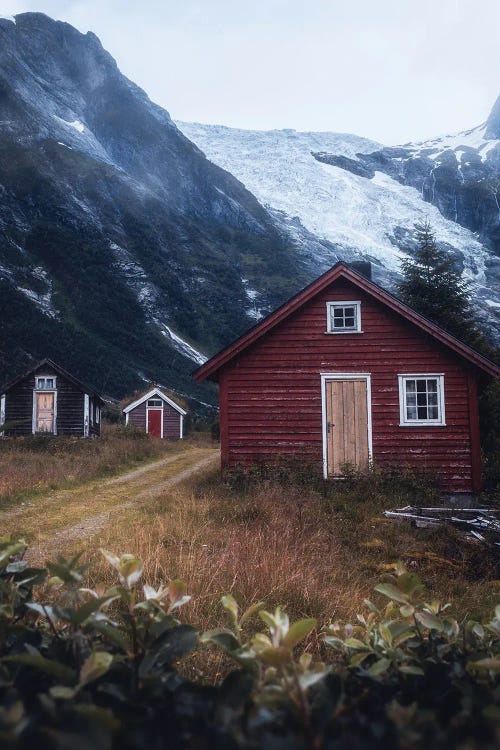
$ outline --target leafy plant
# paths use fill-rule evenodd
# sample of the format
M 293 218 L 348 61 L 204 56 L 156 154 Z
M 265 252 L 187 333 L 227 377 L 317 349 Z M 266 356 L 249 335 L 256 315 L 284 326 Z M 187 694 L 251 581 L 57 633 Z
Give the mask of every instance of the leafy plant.
M 314 659 L 316 621 L 309 617 L 291 623 L 283 606 L 269 613 L 260 601 L 242 612 L 231 594 L 221 599 L 230 626 L 199 635 L 193 627 L 177 620 L 180 609 L 191 600 L 182 581 L 174 579 L 155 587 L 142 583 L 143 563 L 133 555 L 102 551 L 117 580 L 110 587 L 91 589 L 84 586 L 88 568 L 77 554 L 69 560 L 61 556 L 45 568 L 32 568 L 23 558 L 27 546 L 23 539 L 0 538 L 0 742 L 1 748 L 103 750 L 227 748 L 244 750 L 293 748 L 297 750 L 354 747 L 361 750 L 403 748 L 418 750 L 431 746 L 443 750 L 450 747 L 493 748 L 497 738 L 495 727 L 499 718 L 500 608 L 484 623 L 450 617 L 450 607 L 428 598 L 418 577 L 397 564 L 375 588 L 381 603 L 366 602 L 367 610 L 353 625 L 334 623 L 325 629 L 319 645 L 329 664 Z M 237 666 L 219 686 L 201 686 L 176 674 L 177 662 L 200 643 L 220 646 Z M 263 629 L 250 627 L 259 618 Z
M 252 673 L 256 678 L 254 697 L 256 701 L 271 705 L 289 700 L 298 711 L 303 721 L 307 724 L 309 720 L 309 707 L 307 699 L 307 690 L 326 675 L 326 667 L 322 662 L 314 661 L 310 654 L 302 653 L 298 658 L 293 650 L 316 628 L 316 620 L 312 618 L 304 618 L 291 624 L 288 616 L 282 607 L 277 607 L 273 614 L 261 608 L 264 604 L 260 602 L 251 605 L 240 617 L 238 603 L 230 594 L 222 597 L 221 603 L 231 619 L 232 629 L 223 629 L 207 632 L 201 637 L 202 642 L 211 642 L 220 647 L 241 666 Z M 244 625 L 257 613 L 267 627 L 266 632 L 258 632 L 251 635 L 247 640 L 243 639 Z

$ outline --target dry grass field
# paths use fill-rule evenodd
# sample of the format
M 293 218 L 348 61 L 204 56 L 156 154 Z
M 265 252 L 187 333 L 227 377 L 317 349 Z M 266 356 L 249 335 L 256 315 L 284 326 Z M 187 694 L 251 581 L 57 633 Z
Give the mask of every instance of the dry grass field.
M 352 622 L 387 567 L 400 560 L 423 579 L 431 596 L 450 603 L 460 618 L 486 615 L 500 596 L 500 585 L 494 565 L 482 546 L 464 542 L 453 528 L 418 529 L 384 518 L 381 511 L 411 503 L 429 505 L 437 500 L 432 488 L 416 476 L 389 476 L 375 473 L 367 477 L 353 477 L 343 482 L 326 482 L 306 470 L 287 467 L 269 472 L 238 472 L 221 479 L 213 443 L 204 439 L 172 445 L 158 441 L 142 440 L 110 430 L 102 441 L 80 443 L 78 447 L 36 453 L 22 450 L 0 453 L 4 497 L 12 504 L 16 492 L 32 494 L 33 502 L 18 515 L 10 509 L 4 513 L 4 528 L 12 534 L 23 533 L 33 544 L 34 558 L 41 563 L 58 552 L 67 555 L 83 549 L 85 559 L 91 563 L 86 584 L 99 588 L 115 583 L 111 569 L 98 552 L 102 546 L 118 554 L 130 552 L 144 560 L 143 581 L 155 586 L 174 577 L 183 579 L 192 598 L 180 616 L 203 631 L 225 623 L 219 597 L 230 592 L 244 608 L 257 601 L 265 602 L 267 609 L 284 603 L 291 617 L 316 616 L 319 627 L 336 619 Z M 224 660 L 208 648 L 187 661 L 184 668 L 209 682 L 217 678 L 224 669 Z M 162 457 L 166 459 L 129 479 L 99 481 L 98 477 Z M 71 482 L 74 488 L 40 496 L 41 487 L 61 486 Z M 17 464 L 24 459 L 25 471 Z M 173 451 L 171 459 L 164 452 Z
M 128 428 L 102 423 L 102 438 L 95 440 L 84 440 L 80 438 L 42 437 L 0 441 L 0 510 L 27 501 L 35 495 L 55 489 L 71 487 L 96 478 L 110 476 L 143 463 L 182 449 L 189 444 L 149 440 L 146 435 Z
M 428 500 L 425 490 L 409 489 L 411 482 L 380 477 L 356 480 L 340 485 L 289 478 L 221 481 L 218 470 L 212 470 L 164 493 L 151 506 L 131 509 L 88 543 L 85 554 L 93 561 L 90 584 L 100 586 L 113 583 L 109 567 L 97 554 L 100 546 L 118 553 L 131 552 L 144 560 L 143 580 L 154 585 L 177 576 L 185 581 L 192 598 L 181 616 L 203 631 L 225 623 L 220 596 L 229 591 L 244 608 L 257 601 L 265 601 L 267 609 L 284 603 L 291 617 L 316 616 L 320 626 L 336 619 L 350 622 L 363 608 L 363 600 L 370 597 L 377 582 L 390 564 L 401 560 L 424 580 L 431 596 L 450 603 L 460 618 L 488 614 L 500 595 L 500 582 L 496 580 L 493 562 L 485 556 L 481 547 L 465 544 L 453 529 L 417 529 L 385 519 L 380 512 L 385 508 L 399 506 L 416 499 Z M 208 653 L 194 657 L 187 665 L 199 677 L 211 680 L 219 677 L 224 661 L 219 654 Z

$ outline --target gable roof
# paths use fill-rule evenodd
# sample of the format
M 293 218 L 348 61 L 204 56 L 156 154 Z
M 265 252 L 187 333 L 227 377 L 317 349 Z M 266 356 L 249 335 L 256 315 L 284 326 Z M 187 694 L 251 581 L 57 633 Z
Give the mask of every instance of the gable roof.
M 84 393 L 91 395 L 104 404 L 102 397 L 93 389 L 84 384 L 57 364 L 47 357 L 37 363 L 28 370 L 0 388 L 0 393 L 6 393 L 17 384 L 29 376 L 45 366 L 49 367 L 56 371 L 59 375 L 73 384 Z
M 149 399 L 156 396 L 166 402 L 180 414 L 186 417 L 187 412 L 160 390 L 159 388 L 155 387 L 144 394 L 124 408 L 122 412 L 126 414 Z
M 226 364 L 282 322 L 290 315 L 299 309 L 332 283 L 341 278 L 348 280 L 380 302 L 414 324 L 450 349 L 462 356 L 480 369 L 495 377 L 500 377 L 500 368 L 492 361 L 444 330 L 438 325 L 417 312 L 380 286 L 341 262 L 337 264 L 237 339 L 227 347 L 194 371 L 193 376 L 198 383 L 206 379 L 216 379 L 217 372 Z

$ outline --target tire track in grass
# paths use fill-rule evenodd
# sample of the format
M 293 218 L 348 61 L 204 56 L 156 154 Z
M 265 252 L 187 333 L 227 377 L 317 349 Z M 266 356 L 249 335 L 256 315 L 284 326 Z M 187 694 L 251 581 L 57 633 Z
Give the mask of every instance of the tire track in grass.
M 26 558 L 31 562 L 38 562 L 55 556 L 66 544 L 87 539 L 107 526 L 120 511 L 136 506 L 143 506 L 156 499 L 167 489 L 179 483 L 219 459 L 219 451 L 212 449 L 194 449 L 148 465 L 110 480 L 95 481 L 67 491 L 57 491 L 37 500 L 32 506 L 22 508 L 20 512 L 7 518 L 3 515 L 1 519 L 2 532 L 23 535 L 30 543 Z

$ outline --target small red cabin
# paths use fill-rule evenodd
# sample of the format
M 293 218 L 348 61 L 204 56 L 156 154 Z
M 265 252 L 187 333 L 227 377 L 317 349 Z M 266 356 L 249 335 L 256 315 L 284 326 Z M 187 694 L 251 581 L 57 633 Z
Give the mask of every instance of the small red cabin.
M 158 388 L 153 388 L 139 397 L 123 409 L 126 419 L 126 424 L 130 424 L 143 430 L 152 437 L 164 439 L 182 439 L 184 430 L 184 418 L 187 412 Z
M 200 368 L 193 375 L 198 382 L 209 379 L 219 382 L 222 467 L 293 456 L 322 463 L 324 476 L 341 476 L 347 464 L 364 471 L 373 462 L 380 467 L 399 466 L 431 471 L 439 477 L 444 492 L 478 492 L 481 485 L 481 461 L 478 412 L 478 375 L 500 377 L 500 367 L 423 317 L 364 276 L 343 264 L 338 264 Z

